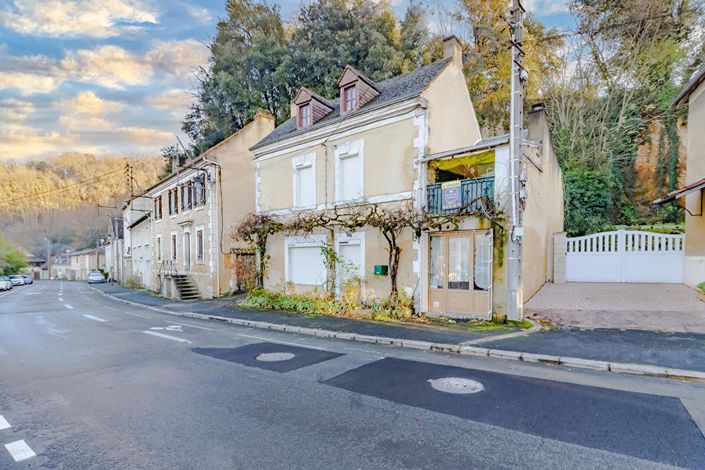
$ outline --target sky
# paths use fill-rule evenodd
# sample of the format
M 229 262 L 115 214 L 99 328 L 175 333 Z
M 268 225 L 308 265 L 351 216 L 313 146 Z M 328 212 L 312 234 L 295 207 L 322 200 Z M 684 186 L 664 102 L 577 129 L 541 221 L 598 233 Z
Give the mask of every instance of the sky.
M 161 147 L 174 144 L 180 132 L 181 122 L 193 98 L 198 68 L 206 66 L 208 57 L 207 45 L 215 34 L 217 21 L 225 15 L 225 0 L 1 0 L 0 5 L 0 160 L 39 159 L 68 152 L 141 156 L 158 155 Z M 548 25 L 566 29 L 571 27 L 571 18 L 563 0 L 525 0 L 526 7 Z M 289 19 L 295 15 L 302 0 L 277 0 L 284 18 Z M 426 0 L 426 5 L 454 7 L 456 0 Z M 402 15 L 410 0 L 392 0 L 396 12 Z

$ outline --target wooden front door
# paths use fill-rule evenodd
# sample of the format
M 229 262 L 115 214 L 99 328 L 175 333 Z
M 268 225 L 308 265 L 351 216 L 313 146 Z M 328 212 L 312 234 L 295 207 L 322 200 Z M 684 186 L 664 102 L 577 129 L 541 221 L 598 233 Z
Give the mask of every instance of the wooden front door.
M 452 315 L 453 314 L 487 316 L 491 311 L 492 247 L 492 236 L 490 231 L 477 231 L 455 232 L 431 235 L 429 259 L 429 312 Z

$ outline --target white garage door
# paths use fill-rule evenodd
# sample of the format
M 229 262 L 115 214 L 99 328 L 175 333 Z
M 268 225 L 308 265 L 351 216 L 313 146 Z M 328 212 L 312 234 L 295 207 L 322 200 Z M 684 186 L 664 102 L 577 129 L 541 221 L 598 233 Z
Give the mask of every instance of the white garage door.
M 684 264 L 684 235 L 675 235 L 636 231 L 618 230 L 567 239 L 566 266 L 566 280 L 576 282 L 682 283 Z

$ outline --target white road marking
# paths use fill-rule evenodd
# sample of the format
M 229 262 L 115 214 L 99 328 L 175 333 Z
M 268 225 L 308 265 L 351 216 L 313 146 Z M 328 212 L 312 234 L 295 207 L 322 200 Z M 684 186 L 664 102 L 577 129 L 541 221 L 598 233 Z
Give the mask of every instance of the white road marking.
M 84 314 L 83 317 L 93 320 L 101 322 L 104 322 L 109 321 L 92 315 L 86 314 Z
M 26 444 L 24 440 L 18 440 L 5 445 L 6 448 L 16 462 L 19 462 L 36 456 L 36 453 Z
M 63 298 L 59 297 L 58 300 L 58 301 L 63 302 Z
M 168 339 L 179 342 L 191 343 L 191 341 L 184 339 L 164 334 L 152 331 L 143 331 L 143 333 L 154 336 L 161 337 L 161 338 Z
M 70 309 L 74 309 L 74 307 L 68 304 L 64 304 L 65 308 Z
M 289 345 L 306 348 L 324 351 L 327 351 L 327 349 L 308 345 L 299 343 L 280 341 L 274 340 L 267 338 L 257 336 L 241 334 L 236 334 L 239 336 L 263 340 L 274 343 Z
M 193 328 L 211 331 L 214 331 L 210 328 L 208 328 L 194 325 L 187 323 L 183 324 L 174 322 L 168 321 L 165 320 L 166 323 L 169 323 L 174 325 L 191 327 Z
M 128 312 L 121 312 L 132 316 L 139 317 L 148 319 L 152 318 L 151 317 L 144 315 L 137 314 Z M 119 309 L 115 309 L 113 310 L 117 310 Z
M 7 421 L 1 414 L 0 417 L 0 430 L 3 430 L 11 427 L 11 426 Z

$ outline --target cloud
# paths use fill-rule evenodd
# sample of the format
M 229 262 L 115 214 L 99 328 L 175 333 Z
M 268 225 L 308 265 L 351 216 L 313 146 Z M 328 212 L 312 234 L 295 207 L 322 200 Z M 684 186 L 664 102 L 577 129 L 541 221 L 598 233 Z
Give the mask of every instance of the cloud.
M 129 28 L 133 30 L 141 24 L 157 24 L 160 17 L 156 8 L 142 0 L 15 0 L 0 10 L 0 23 L 19 34 L 54 37 L 82 37 L 105 38 L 117 36 Z
M 12 71 L 0 71 L 0 89 L 14 89 L 24 96 L 40 93 L 48 93 L 56 90 L 61 81 L 54 77 L 31 73 Z
M 197 67 L 206 65 L 209 57 L 209 51 L 207 47 L 200 42 L 192 39 L 177 41 L 162 41 L 155 43 L 153 47 L 146 55 L 147 62 L 153 67 L 161 71 L 167 79 L 183 79 L 184 75 L 195 73 Z
M 175 118 L 182 119 L 187 112 L 194 99 L 193 95 L 188 91 L 181 89 L 169 89 L 159 94 L 148 96 L 146 100 L 147 103 L 152 106 L 159 109 L 171 111 L 171 113 Z
M 540 16 L 546 16 L 556 14 L 569 12 L 569 0 L 527 0 L 524 5 L 526 10 Z
M 131 86 L 148 84 L 153 74 L 152 66 L 136 55 L 118 46 L 107 45 L 91 50 L 81 50 L 68 52 L 60 64 L 60 69 L 67 77 L 76 81 L 93 84 L 109 88 L 123 89 L 126 85 Z
M 3 158 L 18 159 L 33 157 L 44 156 L 51 153 L 58 153 L 57 148 L 71 146 L 75 149 L 76 142 L 69 136 L 63 135 L 57 132 L 49 131 L 41 131 L 30 127 L 18 126 L 0 126 L 0 154 Z
M 124 135 L 132 141 L 144 145 L 150 145 L 163 146 L 174 139 L 174 135 L 171 133 L 155 129 L 136 127 L 123 127 L 118 130 L 118 132 Z
M 65 112 L 70 112 L 77 114 L 93 117 L 101 117 L 109 113 L 114 113 L 123 109 L 122 103 L 102 99 L 92 91 L 85 91 L 78 94 L 74 99 L 61 100 L 56 103 L 57 108 Z
M 9 99 L 0 100 L 0 123 L 20 123 L 25 121 L 29 116 L 35 112 L 35 107 L 31 102 L 8 98 Z
M 190 4 L 184 4 L 185 8 L 188 14 L 193 18 L 202 24 L 206 24 L 210 23 L 213 18 L 212 14 L 208 9 L 203 7 Z

